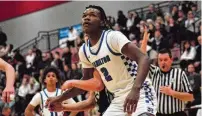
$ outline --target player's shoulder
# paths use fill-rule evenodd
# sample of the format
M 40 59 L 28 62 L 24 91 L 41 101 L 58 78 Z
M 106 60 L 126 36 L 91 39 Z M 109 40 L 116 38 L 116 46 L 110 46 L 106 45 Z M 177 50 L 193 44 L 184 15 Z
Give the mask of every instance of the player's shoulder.
M 83 43 L 79 49 L 79 56 L 83 54 L 84 54 L 84 53 L 86 49 L 86 43 Z
M 107 37 L 111 38 L 121 35 L 123 35 L 123 33 L 119 31 L 111 30 L 107 30 L 106 33 L 107 33 Z

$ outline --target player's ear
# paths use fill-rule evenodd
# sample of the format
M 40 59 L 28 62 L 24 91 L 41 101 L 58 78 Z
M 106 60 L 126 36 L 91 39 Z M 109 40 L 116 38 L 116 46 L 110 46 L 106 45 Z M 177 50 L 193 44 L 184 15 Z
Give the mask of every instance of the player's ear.
M 44 79 L 44 83 L 47 83 L 46 78 Z

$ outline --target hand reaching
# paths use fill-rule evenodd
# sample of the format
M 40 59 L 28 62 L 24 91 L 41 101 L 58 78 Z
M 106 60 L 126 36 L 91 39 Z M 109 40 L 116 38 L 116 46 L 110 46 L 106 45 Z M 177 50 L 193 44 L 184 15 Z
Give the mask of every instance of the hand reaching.
M 6 87 L 3 91 L 2 96 L 2 100 L 7 103 L 8 103 L 14 99 L 13 96 L 14 98 L 15 90 L 13 86 L 6 86 Z

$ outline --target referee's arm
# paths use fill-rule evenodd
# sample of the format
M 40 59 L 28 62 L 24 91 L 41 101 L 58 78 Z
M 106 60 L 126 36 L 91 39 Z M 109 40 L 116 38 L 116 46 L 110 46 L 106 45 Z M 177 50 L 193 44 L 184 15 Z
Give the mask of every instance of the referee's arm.
M 172 92 L 172 96 L 183 101 L 193 101 L 194 100 L 192 89 L 190 84 L 184 71 L 182 71 L 182 76 L 181 74 L 182 78 L 182 84 L 181 85 L 183 89 L 183 92 L 179 92 L 175 91 Z

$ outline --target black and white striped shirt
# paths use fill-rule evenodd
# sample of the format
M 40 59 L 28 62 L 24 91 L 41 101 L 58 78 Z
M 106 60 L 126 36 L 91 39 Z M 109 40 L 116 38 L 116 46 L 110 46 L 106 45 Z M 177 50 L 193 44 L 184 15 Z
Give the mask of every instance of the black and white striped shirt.
M 184 71 L 178 68 L 173 68 L 168 72 L 166 73 L 161 71 L 159 67 L 152 65 L 150 66 L 149 77 L 150 77 L 152 81 L 152 85 L 154 86 L 157 96 L 158 104 L 158 108 L 157 112 L 163 114 L 174 114 L 172 113 L 183 111 L 185 106 L 185 102 L 182 101 L 171 96 L 166 95 L 162 93 L 160 93 L 160 87 L 163 86 L 171 86 L 172 90 L 174 90 L 180 92 L 185 92 L 192 93 L 192 89 L 186 75 Z

